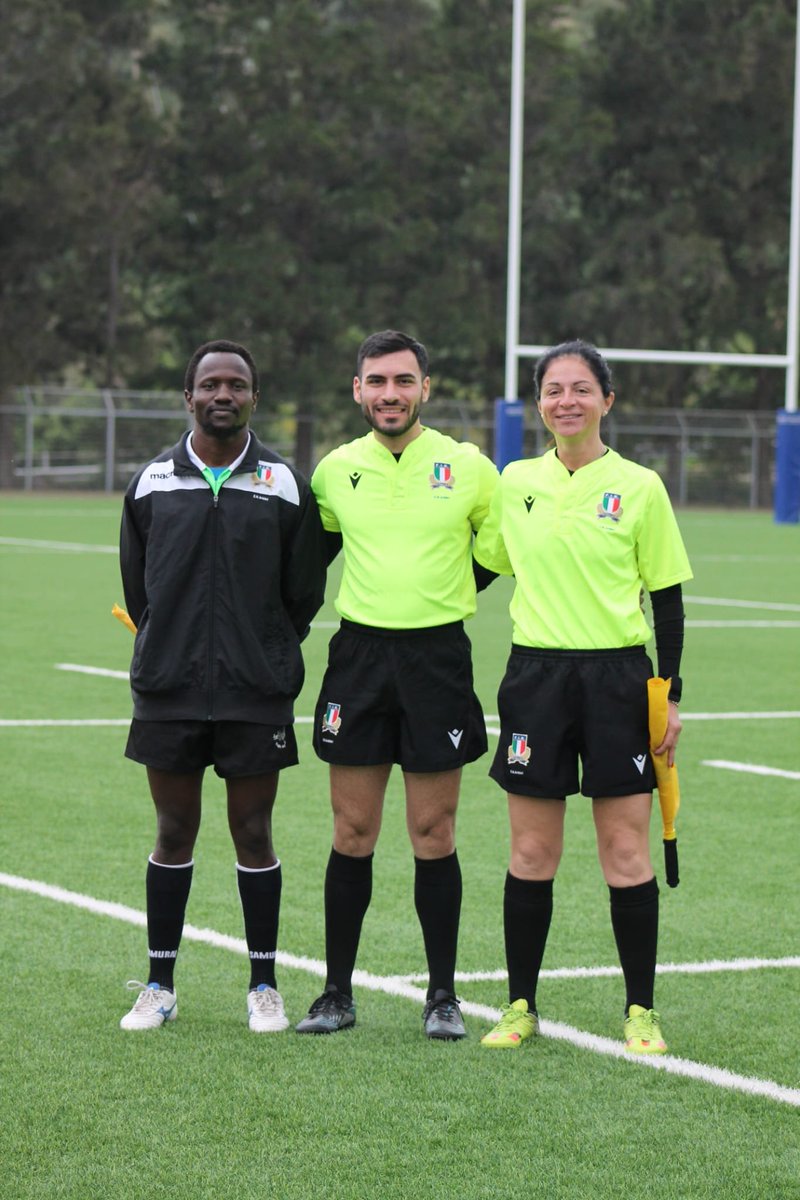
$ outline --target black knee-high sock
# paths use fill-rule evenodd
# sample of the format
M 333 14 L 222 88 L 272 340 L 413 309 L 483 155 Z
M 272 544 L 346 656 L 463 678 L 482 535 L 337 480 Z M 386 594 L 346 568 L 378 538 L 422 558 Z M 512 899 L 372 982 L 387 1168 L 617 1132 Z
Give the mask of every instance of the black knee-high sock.
M 414 895 L 416 911 L 422 930 L 429 973 L 428 1000 L 438 991 L 444 991 L 451 995 L 455 995 L 455 983 L 454 979 L 462 895 L 462 875 L 456 851 L 449 855 L 435 860 L 425 860 L 415 857 L 415 880 Z
M 166 866 L 155 862 L 149 858 L 146 876 L 146 901 L 149 956 L 149 970 L 148 983 L 156 983 L 163 988 L 174 990 L 174 967 L 183 931 L 185 911 L 191 886 L 193 871 L 193 862 L 178 866 Z
M 336 988 L 346 995 L 352 995 L 352 975 L 355 965 L 363 920 L 371 900 L 373 855 L 358 857 L 343 855 L 332 848 L 326 872 L 324 893 L 326 934 L 327 986 Z
M 536 1012 L 536 990 L 551 920 L 553 907 L 553 879 L 538 881 L 520 879 L 507 872 L 504 893 L 504 924 L 506 956 L 509 981 L 509 1000 L 526 999 L 530 1012 Z
M 276 987 L 275 965 L 282 884 L 281 864 L 278 860 L 273 866 L 263 869 L 242 868 L 237 862 L 237 880 L 242 909 L 251 970 L 249 988 L 254 989 L 261 984 Z
M 609 886 L 611 919 L 626 987 L 626 1013 L 632 1003 L 648 1009 L 653 1008 L 657 945 L 659 906 L 657 881 L 655 877 L 646 883 L 625 888 Z

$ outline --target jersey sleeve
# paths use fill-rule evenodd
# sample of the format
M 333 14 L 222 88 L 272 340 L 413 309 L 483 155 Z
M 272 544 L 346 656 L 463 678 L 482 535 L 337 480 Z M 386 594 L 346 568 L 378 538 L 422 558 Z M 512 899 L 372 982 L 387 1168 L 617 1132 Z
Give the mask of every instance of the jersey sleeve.
M 145 587 L 146 538 L 137 521 L 133 497 L 136 479 L 126 494 L 124 499 L 120 535 L 120 568 L 126 609 L 135 625 L 139 626 L 147 604 L 147 597 Z
M 494 463 L 485 454 L 478 454 L 478 483 L 475 503 L 470 513 L 470 520 L 474 533 L 478 531 L 484 523 L 489 511 L 492 498 L 496 490 L 499 479 L 499 473 Z
M 651 472 L 652 478 L 649 498 L 639 532 L 637 543 L 637 556 L 640 576 L 648 591 L 658 590 L 691 580 L 693 575 L 675 516 L 663 481 L 655 472 Z
M 482 523 L 476 536 L 473 549 L 474 557 L 480 565 L 498 574 L 513 575 L 513 569 L 506 548 L 502 532 L 503 494 L 504 490 L 502 476 L 499 485 L 495 487 L 486 517 Z
M 327 485 L 328 465 L 328 459 L 324 458 L 318 465 L 313 473 L 311 480 L 311 488 L 314 493 L 323 527 L 326 532 L 340 533 L 341 529 L 338 519 L 330 504 Z

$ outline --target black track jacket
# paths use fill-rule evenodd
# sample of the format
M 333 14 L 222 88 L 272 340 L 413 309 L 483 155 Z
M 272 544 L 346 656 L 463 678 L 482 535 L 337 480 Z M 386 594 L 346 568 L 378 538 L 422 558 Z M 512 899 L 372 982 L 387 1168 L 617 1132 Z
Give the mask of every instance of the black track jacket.
M 323 601 L 326 576 L 322 526 L 313 494 L 301 474 L 259 441 L 251 434 L 246 456 L 216 495 L 187 454 L 186 437 L 138 471 L 125 494 L 120 541 L 121 570 L 127 610 L 138 628 L 130 673 L 135 717 L 144 720 L 220 720 L 283 724 L 293 721 L 293 702 L 302 687 L 305 672 L 299 644 Z

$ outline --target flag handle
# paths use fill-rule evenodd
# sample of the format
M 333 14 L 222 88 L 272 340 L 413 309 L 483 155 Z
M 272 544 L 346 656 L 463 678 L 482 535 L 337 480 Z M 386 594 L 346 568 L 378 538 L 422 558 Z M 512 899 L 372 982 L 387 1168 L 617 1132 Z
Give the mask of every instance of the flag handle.
M 663 841 L 665 866 L 665 872 L 667 885 L 671 888 L 677 887 L 679 883 L 678 858 L 677 845 L 677 837 L 672 839 Z

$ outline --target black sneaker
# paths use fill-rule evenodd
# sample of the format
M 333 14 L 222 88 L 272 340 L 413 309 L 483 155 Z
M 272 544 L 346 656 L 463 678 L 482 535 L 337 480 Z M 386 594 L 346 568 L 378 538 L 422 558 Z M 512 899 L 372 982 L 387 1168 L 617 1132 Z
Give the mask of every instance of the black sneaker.
M 424 1031 L 429 1039 L 458 1040 L 467 1036 L 467 1034 L 456 997 L 444 990 L 437 990 L 432 998 L 427 1001 L 423 1011 Z
M 296 1032 L 306 1034 L 327 1034 L 352 1027 L 355 1023 L 355 1005 L 352 996 L 343 994 L 336 988 L 328 989 L 312 1003 L 308 1013 L 296 1026 Z

